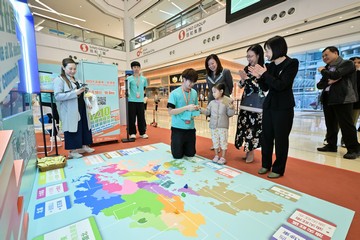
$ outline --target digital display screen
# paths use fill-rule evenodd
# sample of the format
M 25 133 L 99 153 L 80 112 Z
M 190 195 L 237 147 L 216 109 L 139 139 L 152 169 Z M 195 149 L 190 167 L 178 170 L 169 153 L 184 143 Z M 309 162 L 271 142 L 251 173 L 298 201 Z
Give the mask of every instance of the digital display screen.
M 231 0 L 231 14 L 232 14 L 243 9 L 256 3 L 262 1 L 260 0 Z
M 226 3 L 226 22 L 229 23 L 233 22 L 251 15 L 266 9 L 270 7 L 285 1 L 287 0 L 227 0 Z

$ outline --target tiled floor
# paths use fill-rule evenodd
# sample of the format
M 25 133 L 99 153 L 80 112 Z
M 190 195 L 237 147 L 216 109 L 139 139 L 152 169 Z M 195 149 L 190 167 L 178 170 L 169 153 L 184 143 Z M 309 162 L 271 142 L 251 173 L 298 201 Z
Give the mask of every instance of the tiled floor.
M 320 153 L 315 149 L 322 145 L 326 131 L 323 114 L 322 112 L 296 112 L 293 127 L 290 136 L 290 144 L 289 155 L 296 158 L 336 167 L 353 171 L 360 172 L 360 157 L 355 160 L 348 160 L 341 157 L 346 153 L 346 149 L 339 146 L 337 153 Z M 206 137 L 210 137 L 210 130 L 204 116 L 200 116 L 196 120 L 197 135 Z M 160 110 L 156 119 L 159 127 L 170 128 L 171 123 L 170 118 L 166 110 Z M 229 141 L 230 143 L 234 143 L 234 138 L 236 130 L 236 126 L 237 116 L 230 118 Z M 148 110 L 146 114 L 147 123 L 152 122 L 153 118 L 152 110 Z M 341 135 L 339 132 L 339 142 Z

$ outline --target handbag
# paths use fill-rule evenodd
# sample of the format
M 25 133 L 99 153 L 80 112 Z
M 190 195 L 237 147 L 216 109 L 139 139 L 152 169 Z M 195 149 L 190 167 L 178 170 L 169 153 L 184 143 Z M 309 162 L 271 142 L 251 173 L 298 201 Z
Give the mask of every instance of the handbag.
M 258 94 L 260 93 L 253 92 L 252 93 L 244 96 L 241 101 L 240 105 L 240 109 L 241 109 L 252 112 L 256 112 L 260 113 L 262 112 L 263 104 L 265 97 L 265 96 Z

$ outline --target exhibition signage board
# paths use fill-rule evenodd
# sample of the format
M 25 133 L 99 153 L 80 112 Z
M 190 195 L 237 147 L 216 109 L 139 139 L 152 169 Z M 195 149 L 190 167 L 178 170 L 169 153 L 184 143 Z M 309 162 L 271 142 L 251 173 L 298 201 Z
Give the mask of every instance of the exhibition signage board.
M 86 83 L 89 90 L 85 96 L 88 96 L 91 103 L 91 98 L 95 97 L 98 105 L 96 109 L 92 109 L 91 119 L 93 138 L 93 142 L 96 143 L 120 140 L 120 117 L 119 102 L 118 79 L 118 71 L 116 65 L 80 61 L 78 68 L 79 77 L 83 83 Z

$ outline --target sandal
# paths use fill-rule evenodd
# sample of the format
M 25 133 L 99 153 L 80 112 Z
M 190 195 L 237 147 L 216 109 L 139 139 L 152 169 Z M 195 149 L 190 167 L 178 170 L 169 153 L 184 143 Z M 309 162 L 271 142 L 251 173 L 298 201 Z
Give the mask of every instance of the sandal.
M 213 159 L 212 162 L 217 163 L 219 160 L 219 156 L 216 155 Z
M 219 159 L 217 163 L 221 165 L 226 164 L 226 162 L 225 158 L 221 157 L 220 160 Z

